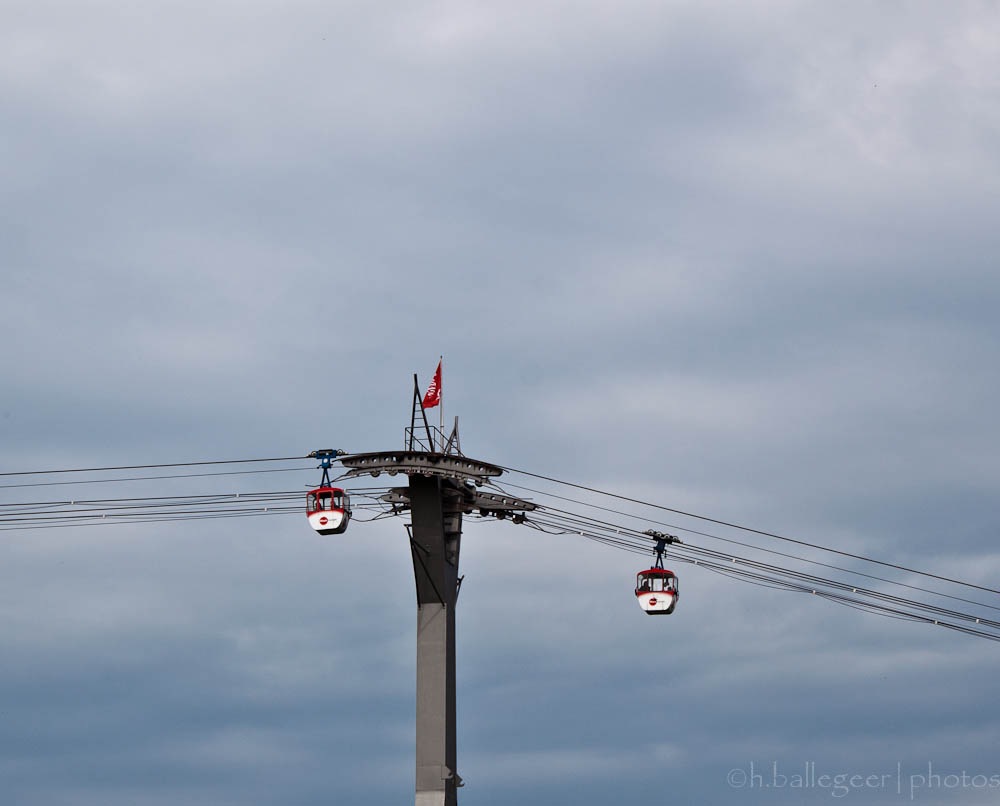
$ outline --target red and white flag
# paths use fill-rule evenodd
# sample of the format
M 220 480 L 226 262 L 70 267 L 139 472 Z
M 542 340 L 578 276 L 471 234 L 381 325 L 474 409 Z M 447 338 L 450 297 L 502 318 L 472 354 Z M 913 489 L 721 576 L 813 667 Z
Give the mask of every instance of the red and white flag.
M 432 408 L 439 405 L 441 401 L 442 379 L 442 363 L 440 360 L 433 379 L 423 399 L 422 404 L 424 408 Z

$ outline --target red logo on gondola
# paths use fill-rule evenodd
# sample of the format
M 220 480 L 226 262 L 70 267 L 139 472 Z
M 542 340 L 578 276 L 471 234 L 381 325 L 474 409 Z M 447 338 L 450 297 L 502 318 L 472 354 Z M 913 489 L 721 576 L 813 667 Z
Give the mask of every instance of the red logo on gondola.
M 654 606 L 657 604 L 657 600 L 655 597 L 651 597 L 648 601 L 648 602 L 650 606 Z
M 325 526 L 328 522 L 328 518 L 324 516 L 319 519 L 320 524 Z

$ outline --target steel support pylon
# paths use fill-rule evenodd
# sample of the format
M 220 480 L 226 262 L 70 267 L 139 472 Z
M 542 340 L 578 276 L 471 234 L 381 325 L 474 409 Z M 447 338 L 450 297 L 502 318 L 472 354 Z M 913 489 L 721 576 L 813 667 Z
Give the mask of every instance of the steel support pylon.
M 455 612 L 459 583 L 458 573 L 462 519 L 462 492 L 457 483 L 445 478 L 415 474 L 409 477 L 409 498 L 411 510 L 410 539 L 417 598 L 416 746 L 415 806 L 457 806 L 457 789 L 461 781 L 456 771 L 456 713 Z

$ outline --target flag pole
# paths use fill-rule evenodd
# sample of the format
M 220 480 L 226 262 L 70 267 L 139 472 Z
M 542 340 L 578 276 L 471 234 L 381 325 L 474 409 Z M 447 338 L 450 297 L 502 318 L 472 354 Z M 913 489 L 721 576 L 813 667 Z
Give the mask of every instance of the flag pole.
M 440 400 L 439 411 L 439 431 L 441 443 L 441 450 L 444 451 L 445 441 L 444 443 L 443 424 L 443 354 L 439 358 L 439 364 L 442 368 L 441 381 L 439 385 L 439 396 Z

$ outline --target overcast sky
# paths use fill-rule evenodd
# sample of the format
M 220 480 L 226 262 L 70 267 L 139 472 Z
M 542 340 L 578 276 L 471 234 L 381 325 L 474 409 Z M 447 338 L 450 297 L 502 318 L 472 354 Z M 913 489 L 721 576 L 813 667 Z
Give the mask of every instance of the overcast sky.
M 401 445 L 414 372 L 426 383 L 443 353 L 445 417 L 460 416 L 466 454 L 996 587 L 998 550 L 1000 281 L 1000 10 L 995 3 L 607 2 L 90 2 L 0 0 L 0 471 L 296 455 L 318 448 L 385 450 Z M 412 799 L 415 641 L 413 575 L 402 522 L 354 523 L 345 536 L 320 538 L 299 516 L 3 533 L 0 542 L 0 802 L 28 806 L 298 806 L 405 803 Z M 1000 775 L 997 645 L 680 568 L 684 597 L 670 619 L 646 619 L 631 592 L 643 558 L 502 523 L 466 523 L 458 626 L 459 762 L 462 804 L 830 803 L 832 791 L 733 787 L 728 772 L 778 764 L 780 772 L 903 774 L 902 788 L 855 789 L 843 801 L 858 804 L 906 803 L 911 773 Z M 107 493 L 127 495 L 306 489 L 316 472 L 0 490 L 0 503 Z M 914 794 L 923 803 L 997 804 L 1000 789 L 944 788 Z

